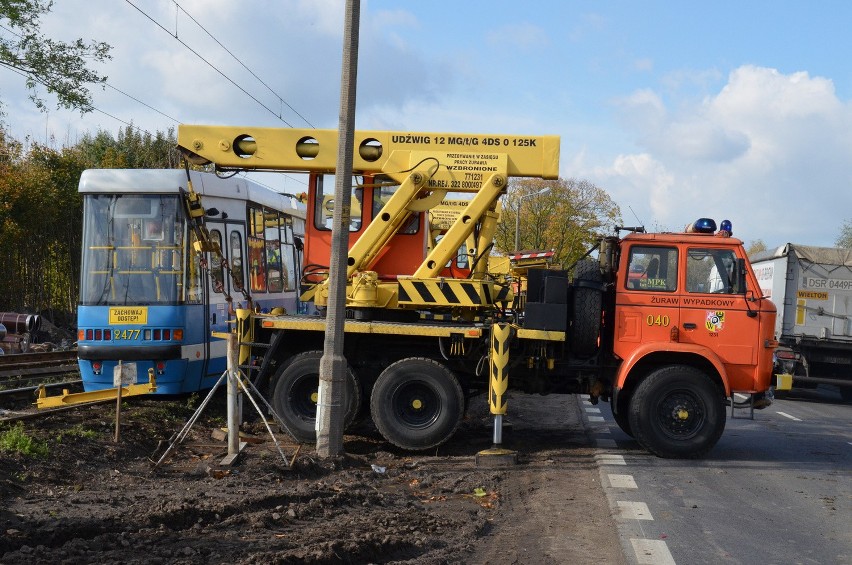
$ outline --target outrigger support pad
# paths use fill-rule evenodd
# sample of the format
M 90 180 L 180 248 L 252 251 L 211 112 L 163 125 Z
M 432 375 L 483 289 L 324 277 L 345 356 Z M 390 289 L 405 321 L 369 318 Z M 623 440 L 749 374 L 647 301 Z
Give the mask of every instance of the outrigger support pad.
M 118 387 L 112 388 L 80 393 L 69 393 L 68 389 L 63 389 L 63 394 L 58 396 L 47 396 L 46 390 L 44 386 L 40 386 L 37 392 L 38 395 L 36 404 L 38 409 L 51 408 L 115 399 L 118 393 Z M 155 379 L 153 372 L 149 372 L 149 383 L 134 384 L 121 387 L 121 397 L 135 396 L 154 393 L 157 389 Z

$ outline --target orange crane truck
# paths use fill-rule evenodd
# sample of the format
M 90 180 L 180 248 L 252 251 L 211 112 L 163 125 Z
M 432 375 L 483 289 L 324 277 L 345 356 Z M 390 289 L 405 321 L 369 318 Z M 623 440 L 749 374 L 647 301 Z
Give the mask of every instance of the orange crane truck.
M 704 218 L 688 233 L 645 234 L 641 228 L 621 228 L 598 243 L 598 260 L 583 259 L 573 269 L 529 268 L 522 286 L 504 269 L 488 269 L 501 198 L 511 177 L 558 178 L 559 137 L 361 131 L 355 132 L 354 186 L 350 207 L 344 355 L 347 361 L 346 423 L 367 412 L 386 441 L 406 450 L 426 450 L 451 439 L 473 394 L 486 393 L 494 422 L 494 444 L 499 447 L 509 388 L 535 393 L 588 394 L 593 402 L 610 401 L 618 425 L 648 450 L 662 457 L 700 457 L 716 444 L 726 424 L 726 404 L 736 391 L 758 399 L 771 386 L 776 306 L 763 297 L 741 242 Z M 188 162 L 214 166 L 217 171 L 261 170 L 309 173 L 302 299 L 310 302 L 318 315 L 294 315 L 237 310 L 248 321 L 240 323 L 241 361 L 257 387 L 266 393 L 283 426 L 299 441 L 314 441 L 319 367 L 326 325 L 323 311 L 327 304 L 333 182 L 337 151 L 336 130 L 181 125 L 177 142 Z M 466 208 L 439 230 L 430 230 L 429 213 L 454 193 L 466 193 Z M 203 226 L 203 205 L 188 187 L 188 212 Z M 513 288 L 526 288 L 524 297 L 514 297 Z

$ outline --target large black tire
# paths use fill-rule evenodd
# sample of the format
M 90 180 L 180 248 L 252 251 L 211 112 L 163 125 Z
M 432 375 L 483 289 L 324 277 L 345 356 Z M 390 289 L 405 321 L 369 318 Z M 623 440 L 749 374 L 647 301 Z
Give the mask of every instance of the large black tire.
M 425 358 L 408 358 L 393 363 L 380 374 L 373 388 L 370 402 L 372 419 L 379 431 L 386 440 L 401 448 L 414 451 L 428 449 L 444 443 L 452 436 L 460 423 L 464 414 L 465 400 L 462 389 L 457 379 L 447 367 L 433 360 Z
M 582 260 L 577 263 L 574 270 L 574 286 L 572 296 L 572 310 L 571 329 L 569 339 L 572 353 L 578 357 L 585 358 L 593 356 L 598 350 L 602 315 L 602 291 L 600 287 L 602 280 L 599 263 L 592 260 Z M 584 283 L 593 283 L 592 287 L 582 285 Z
M 630 437 L 634 437 L 629 420 L 629 398 L 627 397 L 627 393 L 622 390 L 620 393 L 618 403 L 618 407 L 615 406 L 614 397 L 610 402 L 614 420 L 622 431 Z
M 309 351 L 294 356 L 279 369 L 274 378 L 274 389 L 272 401 L 273 408 L 284 423 L 285 429 L 296 441 L 307 443 L 316 443 L 316 412 L 319 383 L 320 360 L 322 356 L 322 351 Z M 347 366 L 344 426 L 351 425 L 360 409 L 361 403 L 361 389 L 357 378 L 351 367 Z
M 629 404 L 629 424 L 635 438 L 644 448 L 660 457 L 669 458 L 697 458 L 703 456 L 717 443 L 725 427 L 726 415 L 723 394 L 705 373 L 693 367 L 682 365 L 669 365 L 658 369 L 649 374 L 636 388 Z

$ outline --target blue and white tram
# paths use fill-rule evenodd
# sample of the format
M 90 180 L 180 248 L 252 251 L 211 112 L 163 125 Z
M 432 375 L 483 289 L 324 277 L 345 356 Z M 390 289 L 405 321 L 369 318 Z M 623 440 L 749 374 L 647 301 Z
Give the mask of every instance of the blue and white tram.
M 84 199 L 81 293 L 78 309 L 78 359 L 85 391 L 113 388 L 113 369 L 119 362 L 136 364 L 138 382 L 147 382 L 149 368 L 154 368 L 158 394 L 177 394 L 210 388 L 226 368 L 226 341 L 211 337 L 211 331 L 228 332 L 231 307 L 226 298 L 233 298 L 233 308 L 246 305 L 246 294 L 252 298 L 252 307 L 266 312 L 282 306 L 289 314 L 299 311 L 298 286 L 304 234 L 304 204 L 242 177 L 221 178 L 211 173 L 191 172 L 193 189 L 200 195 L 207 212 L 205 223 L 212 239 L 220 242 L 222 257 L 207 257 L 209 269 L 204 269 L 198 254 L 193 252 L 194 233 L 188 227 L 178 187 L 187 188 L 186 171 L 177 169 L 96 169 L 83 171 L 78 187 Z

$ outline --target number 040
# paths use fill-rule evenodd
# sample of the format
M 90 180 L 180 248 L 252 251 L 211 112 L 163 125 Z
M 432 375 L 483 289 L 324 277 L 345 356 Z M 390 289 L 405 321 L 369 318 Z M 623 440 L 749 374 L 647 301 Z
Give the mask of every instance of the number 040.
M 665 315 L 659 315 L 655 316 L 651 314 L 649 314 L 646 319 L 647 326 L 667 326 L 670 324 L 670 320 L 669 316 Z

